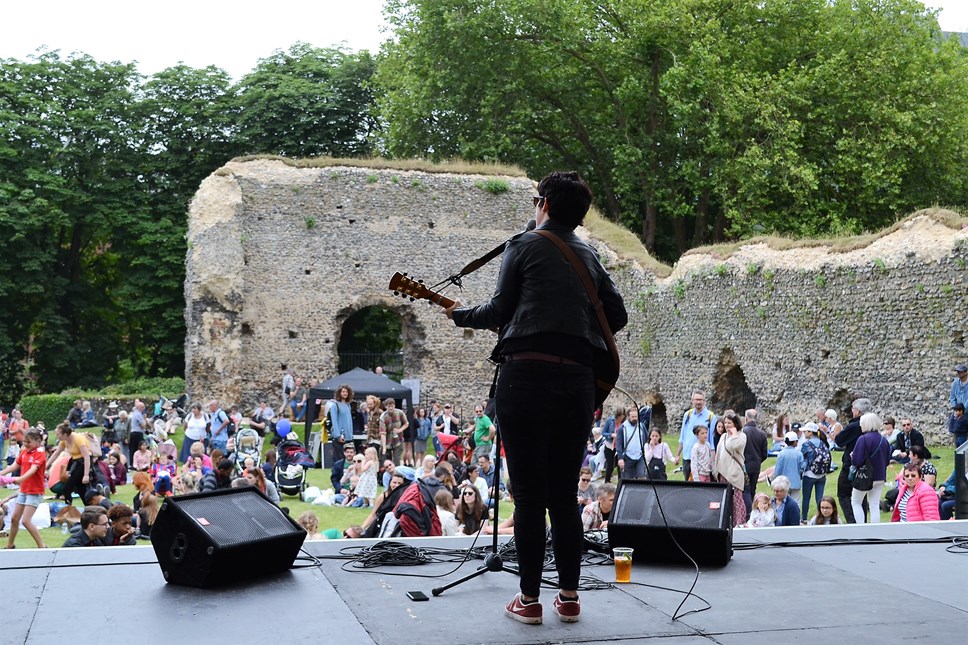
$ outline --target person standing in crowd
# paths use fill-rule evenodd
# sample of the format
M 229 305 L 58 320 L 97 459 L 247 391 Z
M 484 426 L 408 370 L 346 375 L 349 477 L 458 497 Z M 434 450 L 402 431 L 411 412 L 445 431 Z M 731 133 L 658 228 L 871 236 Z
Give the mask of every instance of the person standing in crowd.
M 745 489 L 746 479 L 744 456 L 747 440 L 746 436 L 741 429 L 741 423 L 737 414 L 727 411 L 723 416 L 723 421 L 726 433 L 716 444 L 716 456 L 714 461 L 716 480 L 725 483 L 729 483 L 732 487 L 733 517 L 733 526 L 735 527 L 746 522 L 747 514 L 743 494 Z
M 650 479 L 661 480 L 667 480 L 666 465 L 670 462 L 674 464 L 678 463 L 678 459 L 673 455 L 671 450 L 666 443 L 662 441 L 662 433 L 656 428 L 652 428 L 649 433 L 649 442 L 644 446 L 643 453 L 643 458 L 645 465 L 646 474 Z
M 203 442 L 206 438 L 206 429 L 207 421 L 202 411 L 201 403 L 193 403 L 187 416 L 186 414 L 184 439 L 179 454 L 179 461 L 183 463 L 187 463 L 191 455 L 191 447 L 196 442 Z
M 955 377 L 951 384 L 951 391 L 948 395 L 948 405 L 951 409 L 952 413 L 948 420 L 948 432 L 954 435 L 955 449 L 968 440 L 968 429 L 963 424 L 956 426 L 954 422 L 955 417 L 954 410 L 956 406 L 961 405 L 962 416 L 964 416 L 965 406 L 968 406 L 968 366 L 963 363 L 958 363 L 955 367 Z
M 800 505 L 801 499 L 802 476 L 807 465 L 801 450 L 797 448 L 798 438 L 796 432 L 790 431 L 784 436 L 784 447 L 777 456 L 772 476 L 785 476 L 791 481 L 789 493 Z
M 870 411 L 871 403 L 869 399 L 860 398 L 853 401 L 851 410 L 852 417 L 848 424 L 834 436 L 836 446 L 843 449 L 842 465 L 838 475 L 837 495 L 845 523 L 854 524 L 855 520 L 851 499 L 852 499 L 853 489 L 849 479 L 849 470 L 852 463 L 851 454 L 857 441 L 861 435 L 860 417 Z
M 451 306 L 445 313 L 459 327 L 501 330 L 495 354 L 501 361 L 496 386 L 496 406 L 515 494 L 514 531 L 520 570 L 520 592 L 505 607 L 506 615 L 527 624 L 541 624 L 543 611 L 539 599 L 545 547 L 545 514 L 550 514 L 559 590 L 553 602 L 553 612 L 568 623 L 579 619 L 578 587 L 582 546 L 582 526 L 574 495 L 595 407 L 595 376 L 591 367 L 596 353 L 608 350 L 594 307 L 600 306 L 612 334 L 624 328 L 628 319 L 622 297 L 598 258 L 597 252 L 573 233 L 591 205 L 591 190 L 576 172 L 553 172 L 540 181 L 534 203 L 536 228 L 559 238 L 581 259 L 602 304 L 591 303 L 581 279 L 557 245 L 536 232 L 520 234 L 507 243 L 494 297 L 487 303 L 476 307 Z
M 30 428 L 30 424 L 28 420 L 23 417 L 22 411 L 18 408 L 14 408 L 11 414 L 11 418 L 8 424 L 8 439 L 9 443 L 6 454 L 6 465 L 13 464 L 18 454 L 25 435 Z
M 20 485 L 11 521 L 6 549 L 15 549 L 15 538 L 22 523 L 35 542 L 38 548 L 47 548 L 38 529 L 32 522 L 33 515 L 42 502 L 45 487 L 46 453 L 42 446 L 41 434 L 34 428 L 25 434 L 23 442 L 23 449 L 19 452 L 15 463 L 0 470 L 0 477 L 19 469 L 19 475 L 13 478 L 13 483 Z
M 382 414 L 382 404 L 377 396 L 371 395 L 367 395 L 366 400 L 367 415 L 366 428 L 366 446 L 371 446 L 376 448 L 381 461 L 386 457 L 386 446 L 380 435 L 380 421 Z
M 289 401 L 289 406 L 293 422 L 300 422 L 304 420 L 307 404 L 309 390 L 303 386 L 302 378 L 296 377 L 294 380 L 293 392 Z
M 145 414 L 145 405 L 141 400 L 136 400 L 134 404 L 130 418 L 129 443 L 129 454 L 133 456 L 135 452 L 139 449 L 141 442 L 145 440 L 147 421 Z
M 692 449 L 697 440 L 693 430 L 696 425 L 702 425 L 711 429 L 716 427 L 716 416 L 705 406 L 705 394 L 701 391 L 695 391 L 692 396 L 692 407 L 684 414 L 681 427 L 677 455 L 682 460 L 684 480 L 688 481 L 691 474 L 690 458 Z M 708 437 L 711 451 L 716 449 L 717 437 L 711 432 Z
M 403 434 L 409 426 L 409 421 L 401 410 L 396 409 L 394 399 L 388 397 L 383 401 L 384 411 L 380 419 L 380 433 L 381 441 L 387 448 L 387 458 L 391 459 L 395 466 L 402 466 L 403 442 Z
M 460 435 L 460 418 L 453 414 L 453 409 L 452 405 L 448 403 L 443 406 L 443 411 L 441 415 L 434 420 L 434 429 L 435 433 L 441 433 L 451 435 Z
M 475 417 L 474 434 L 475 449 L 473 455 L 474 461 L 483 454 L 490 455 L 496 433 L 496 429 L 490 418 L 484 413 L 484 409 L 482 405 L 478 404 L 475 408 L 474 413 Z
M 825 438 L 816 423 L 811 422 L 805 424 L 801 429 L 804 434 L 804 441 L 800 448 L 805 464 L 802 480 L 801 522 L 806 523 L 809 513 L 811 494 L 815 496 L 818 507 L 821 499 L 824 495 L 827 471 L 830 459 L 829 447 L 824 443 Z
M 614 408 L 613 415 L 606 419 L 602 427 L 602 434 L 604 441 L 604 479 L 605 483 L 610 483 L 613 471 L 615 467 L 615 434 L 618 428 L 625 422 L 626 412 L 624 407 L 618 406 Z
M 427 449 L 427 443 L 432 433 L 432 422 L 427 412 L 426 408 L 421 407 L 417 409 L 414 421 L 414 426 L 416 424 L 414 450 L 414 464 L 420 464 L 423 462 Z
M 968 439 L 968 416 L 965 415 L 965 405 L 959 402 L 953 406 L 948 428 L 949 432 L 952 436 L 956 448 L 964 444 Z
M 283 374 L 282 381 L 282 404 L 278 416 L 285 417 L 289 408 L 289 401 L 295 389 L 295 380 L 291 369 L 286 365 L 282 365 Z
M 629 409 L 626 420 L 616 431 L 616 453 L 621 479 L 641 479 L 645 477 L 644 445 L 645 441 L 643 434 L 648 431 L 639 423 L 638 410 L 633 407 Z
M 210 441 L 210 446 L 211 450 L 220 449 L 223 453 L 227 453 L 228 441 L 228 428 L 230 421 L 229 417 L 220 406 L 219 401 L 214 399 L 209 402 L 210 417 L 209 421 Z
M 756 409 L 747 409 L 744 414 L 744 425 L 742 430 L 747 438 L 746 447 L 744 451 L 744 461 L 748 477 L 744 490 L 743 495 L 748 514 L 753 510 L 753 498 L 763 462 L 768 458 L 768 439 L 766 433 L 757 424 L 758 413 Z
M 337 387 L 334 398 L 326 403 L 324 417 L 328 417 L 331 422 L 331 436 L 333 444 L 334 454 L 339 454 L 346 443 L 353 443 L 353 424 L 351 402 L 354 396 L 353 389 L 348 385 L 344 384 Z
M 870 460 L 873 478 L 873 487 L 870 491 L 852 490 L 852 509 L 855 523 L 861 524 L 865 523 L 865 509 L 862 504 L 866 500 L 871 523 L 880 523 L 879 501 L 886 478 L 886 472 L 890 457 L 890 445 L 880 432 L 882 425 L 880 417 L 874 413 L 869 412 L 861 415 L 860 422 L 862 434 L 857 440 L 851 452 L 851 464 L 858 468 Z

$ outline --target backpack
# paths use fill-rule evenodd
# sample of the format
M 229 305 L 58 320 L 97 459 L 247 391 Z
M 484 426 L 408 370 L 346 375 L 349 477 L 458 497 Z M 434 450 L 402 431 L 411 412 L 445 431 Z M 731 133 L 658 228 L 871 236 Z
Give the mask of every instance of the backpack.
M 828 446 L 821 441 L 819 446 L 815 447 L 814 456 L 809 468 L 815 474 L 822 476 L 832 472 L 831 463 L 831 454 Z

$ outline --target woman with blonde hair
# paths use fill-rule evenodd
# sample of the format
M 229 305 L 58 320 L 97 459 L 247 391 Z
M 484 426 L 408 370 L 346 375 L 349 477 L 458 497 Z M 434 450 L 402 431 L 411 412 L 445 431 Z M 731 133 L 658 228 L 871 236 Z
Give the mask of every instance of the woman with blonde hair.
M 382 404 L 379 398 L 373 395 L 366 396 L 366 405 L 368 413 L 366 428 L 366 443 L 368 447 L 374 447 L 377 451 L 379 461 L 383 460 L 383 447 L 380 435 L 380 420 L 383 410 Z

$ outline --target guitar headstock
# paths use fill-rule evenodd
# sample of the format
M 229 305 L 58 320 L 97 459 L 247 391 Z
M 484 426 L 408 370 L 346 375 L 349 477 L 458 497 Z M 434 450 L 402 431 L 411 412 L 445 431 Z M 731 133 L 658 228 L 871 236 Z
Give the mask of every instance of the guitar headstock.
M 399 295 L 405 298 L 409 298 L 411 302 L 417 299 L 425 299 L 447 308 L 453 305 L 454 301 L 447 298 L 440 294 L 429 289 L 423 284 L 423 280 L 416 280 L 405 273 L 396 272 L 392 277 L 389 284 L 389 289 L 393 291 L 395 295 Z

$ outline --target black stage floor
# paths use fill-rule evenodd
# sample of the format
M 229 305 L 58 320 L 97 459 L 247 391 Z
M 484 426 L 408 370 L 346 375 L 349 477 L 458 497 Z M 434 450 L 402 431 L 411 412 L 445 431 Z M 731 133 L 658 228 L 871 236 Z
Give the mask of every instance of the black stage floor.
M 342 570 L 345 560 L 323 559 L 319 567 L 304 568 L 226 589 L 205 590 L 166 585 L 150 546 L 86 549 L 20 550 L 0 553 L 0 584 L 5 606 L 0 643 L 64 643 L 143 642 L 208 644 L 271 643 L 395 644 L 420 645 L 479 643 L 766 643 L 892 643 L 916 639 L 934 643 L 964 643 L 968 635 L 968 554 L 947 553 L 945 543 L 925 543 L 920 540 L 968 535 L 968 521 L 937 523 L 737 530 L 734 535 L 735 554 L 727 567 L 702 571 L 694 592 L 710 603 L 710 609 L 672 620 L 683 594 L 629 584 L 583 593 L 581 622 L 562 624 L 550 611 L 551 591 L 545 595 L 545 625 L 522 625 L 503 616 L 503 606 L 517 590 L 517 578 L 507 573 L 491 573 L 422 603 L 407 599 L 407 590 L 429 592 L 442 581 L 415 577 L 449 572 L 455 564 L 429 564 L 412 568 L 362 572 Z M 633 580 L 683 591 L 689 589 L 695 575 L 690 567 L 641 564 L 633 566 Z M 306 550 L 317 556 L 331 556 L 348 546 L 374 544 L 375 540 L 306 542 Z M 412 545 L 459 548 L 469 545 L 470 538 L 425 538 L 406 541 Z M 613 580 L 612 566 L 586 566 L 584 574 Z M 886 540 L 884 544 L 815 545 L 830 540 Z M 472 571 L 481 561 L 471 560 L 445 582 Z M 703 603 L 691 597 L 682 611 L 703 607 Z M 783 545 L 749 551 L 743 545 Z

